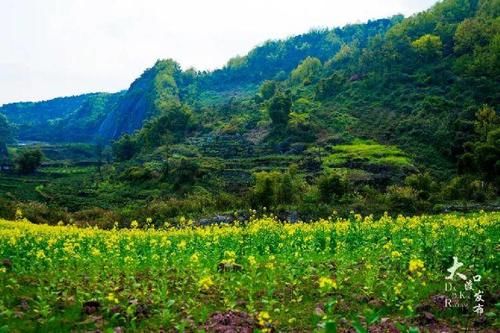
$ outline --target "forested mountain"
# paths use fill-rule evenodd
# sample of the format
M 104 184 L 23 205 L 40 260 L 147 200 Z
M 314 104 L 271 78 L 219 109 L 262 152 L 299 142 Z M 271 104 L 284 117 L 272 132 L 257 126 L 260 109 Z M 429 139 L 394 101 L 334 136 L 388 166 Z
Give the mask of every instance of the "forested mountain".
M 74 211 L 99 207 L 118 213 L 117 221 L 144 215 L 166 219 L 182 214 L 201 215 L 230 208 L 268 207 L 278 210 L 298 210 L 316 214 L 339 208 L 381 213 L 386 208 L 398 211 L 426 211 L 455 200 L 474 200 L 481 202 L 497 198 L 500 188 L 500 119 L 498 115 L 500 96 L 500 4 L 498 0 L 444 0 L 426 11 L 407 18 L 400 16 L 327 30 L 314 31 L 284 40 L 266 42 L 244 56 L 231 59 L 224 68 L 211 72 L 184 70 L 173 60 L 160 60 L 133 82 L 127 91 L 114 94 L 92 94 L 36 103 L 9 104 L 0 108 L 20 140 L 35 140 L 49 142 L 102 142 L 113 147 L 104 151 L 99 144 L 96 155 L 99 174 L 79 185 L 87 191 L 77 199 L 60 196 L 66 183 L 50 183 L 38 194 L 52 204 Z M 109 171 L 103 174 L 101 166 L 104 159 L 108 160 Z M 127 208 L 117 208 L 124 198 L 129 200 Z
M 40 102 L 30 102 L 6 104 L 0 108 L 0 113 L 3 113 L 14 127 L 19 140 L 27 140 L 53 142 L 90 142 L 96 139 L 96 135 L 100 126 L 108 113 L 115 108 L 117 102 L 123 93 L 110 94 L 104 93 L 94 93 L 77 96 L 58 98 L 52 100 Z
M 282 41 L 269 41 L 251 51 L 248 55 L 231 59 L 224 68 L 213 72 L 182 71 L 177 63 L 170 60 L 159 61 L 132 84 L 126 92 L 115 94 L 93 94 L 63 98 L 37 103 L 17 103 L 4 105 L 0 110 L 17 129 L 18 139 L 58 142 L 92 141 L 101 138 L 108 140 L 117 138 L 123 133 L 131 133 L 141 127 L 145 120 L 158 115 L 177 104 L 182 103 L 210 114 L 206 108 L 216 108 L 217 117 L 237 123 L 241 121 L 238 110 L 228 117 L 224 115 L 232 104 L 248 101 L 263 80 L 274 80 L 282 90 L 290 90 L 292 102 L 292 124 L 316 132 L 310 135 L 344 135 L 347 128 L 350 135 L 366 137 L 399 144 L 411 150 L 429 150 L 425 158 L 436 155 L 453 158 L 460 150 L 465 135 L 461 130 L 467 121 L 472 121 L 479 106 L 486 104 L 496 107 L 499 99 L 498 32 L 498 3 L 494 1 L 453 0 L 439 3 L 430 10 L 406 19 L 400 16 L 328 30 L 314 31 Z M 197 121 L 205 123 L 204 114 L 198 114 Z M 259 109 L 262 105 L 251 105 L 249 109 Z
M 180 88 L 182 99 L 194 112 L 194 134 L 201 132 L 249 134 L 253 132 L 270 133 L 263 141 L 280 147 L 275 152 L 286 152 L 293 143 L 333 142 L 360 137 L 398 145 L 415 156 L 418 163 L 440 169 L 452 168 L 461 154 L 465 153 L 463 145 L 475 136 L 473 123 L 480 108 L 484 105 L 497 109 L 500 96 L 499 35 L 498 1 L 449 0 L 439 3 L 429 10 L 404 20 L 399 17 L 323 32 L 314 32 L 282 42 L 268 43 L 252 51 L 248 56 L 231 60 L 226 68 L 213 73 L 193 75 L 187 86 Z M 206 90 L 226 89 L 231 91 L 243 88 L 267 78 L 258 95 L 228 96 L 221 106 L 207 103 Z M 297 52 L 304 47 L 312 52 Z M 218 83 L 207 84 L 212 79 Z M 283 104 L 283 98 L 291 102 Z
M 265 80 L 284 80 L 295 67 L 307 57 L 314 57 L 324 62 L 339 52 L 344 45 L 351 45 L 362 48 L 367 46 L 369 40 L 375 36 L 383 34 L 392 26 L 402 20 L 403 16 L 396 16 L 390 19 L 382 19 L 369 22 L 365 24 L 355 24 L 340 28 L 328 30 L 318 30 L 281 41 L 269 41 L 254 49 L 244 57 L 236 57 L 230 60 L 224 68 L 203 76 L 200 85 L 208 90 L 214 90 L 231 89 L 235 86 L 249 84 L 257 84 Z
M 92 94 L 61 98 L 39 103 L 14 103 L 1 106 L 0 112 L 6 115 L 10 122 L 19 126 L 19 139 L 24 140 L 35 140 L 56 142 L 63 141 L 91 141 L 101 137 L 105 139 L 115 139 L 124 133 L 130 133 L 140 128 L 145 120 L 160 113 L 171 105 L 182 100 L 195 105 L 201 103 L 210 104 L 215 101 L 222 102 L 241 93 L 255 92 L 257 85 L 266 79 L 280 78 L 285 79 L 292 69 L 308 56 L 326 60 L 338 52 L 343 44 L 366 45 L 371 37 L 385 33 L 389 27 L 403 19 L 398 16 L 391 19 L 385 19 L 328 30 L 315 31 L 281 41 L 269 41 L 251 51 L 247 56 L 231 59 L 224 68 L 213 72 L 182 71 L 177 63 L 171 60 L 160 60 L 153 67 L 146 70 L 138 79 L 134 81 L 126 92 L 115 94 Z M 65 124 L 59 136 L 54 136 L 50 126 L 59 126 Z M 81 126 L 82 135 L 76 138 L 70 134 L 76 126 Z

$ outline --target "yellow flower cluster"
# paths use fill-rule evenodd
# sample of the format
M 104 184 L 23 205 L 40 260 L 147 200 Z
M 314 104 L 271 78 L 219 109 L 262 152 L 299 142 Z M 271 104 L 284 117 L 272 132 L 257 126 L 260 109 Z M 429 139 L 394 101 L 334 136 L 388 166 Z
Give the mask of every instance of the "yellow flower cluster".
M 411 259 L 409 263 L 409 265 L 408 269 L 410 273 L 413 273 L 425 270 L 424 263 L 425 262 L 420 259 Z
M 320 277 L 319 281 L 319 285 L 320 289 L 327 291 L 334 289 L 337 289 L 337 284 L 335 280 L 328 277 Z
M 198 287 L 203 290 L 207 290 L 214 285 L 214 281 L 213 281 L 212 277 L 208 276 L 203 276 L 198 282 Z
M 265 311 L 262 311 L 258 313 L 257 317 L 258 323 L 262 329 L 263 332 L 267 332 L 270 331 L 269 327 L 272 323 L 272 321 L 269 313 Z
M 250 255 L 252 256 L 248 256 L 247 261 L 248 259 L 248 263 L 251 265 L 249 266 L 255 267 L 257 264 L 257 262 L 254 256 Z
M 119 304 L 119 300 L 116 297 L 114 293 L 109 293 L 106 298 L 109 302 L 117 304 L 118 302 Z
M 391 257 L 394 258 L 399 258 L 403 255 L 398 251 L 392 251 L 391 253 Z

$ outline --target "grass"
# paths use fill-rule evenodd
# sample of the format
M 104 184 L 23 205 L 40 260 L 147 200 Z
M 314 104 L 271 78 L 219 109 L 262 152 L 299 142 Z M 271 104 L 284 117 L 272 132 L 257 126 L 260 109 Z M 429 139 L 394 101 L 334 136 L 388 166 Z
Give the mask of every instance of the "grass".
M 392 219 L 386 215 L 379 220 L 354 214 L 350 219 L 333 218 L 312 223 L 283 224 L 270 217 L 255 219 L 241 225 L 194 227 L 186 220 L 182 229 L 127 229 L 107 231 L 63 226 L 34 225 L 26 221 L 0 221 L 0 258 L 4 259 L 0 271 L 0 332 L 44 332 L 101 330 L 107 332 L 119 326 L 131 331 L 204 331 L 213 313 L 233 310 L 247 313 L 253 321 L 253 329 L 262 331 L 332 331 L 334 326 L 340 330 L 355 327 L 360 333 L 370 325 L 405 325 L 404 332 L 413 326 L 422 326 L 422 308 L 431 313 L 436 324 L 462 328 L 472 323 L 475 315 L 469 307 L 463 314 L 457 309 L 440 309 L 433 302 L 432 295 L 444 295 L 445 277 L 455 255 L 466 265 L 460 271 L 468 276 L 480 274 L 482 278 L 478 285 L 484 293 L 486 318 L 482 325 L 497 325 L 493 300 L 499 282 L 497 253 L 500 213 L 453 214 Z M 461 281 L 453 281 L 458 289 Z
M 411 166 L 412 164 L 411 160 L 402 150 L 395 146 L 383 145 L 377 143 L 373 141 L 365 140 L 354 140 L 351 144 L 331 146 L 332 153 L 324 159 L 324 166 L 330 167 L 342 165 L 353 160 L 361 160 L 373 165 L 387 165 L 399 167 Z

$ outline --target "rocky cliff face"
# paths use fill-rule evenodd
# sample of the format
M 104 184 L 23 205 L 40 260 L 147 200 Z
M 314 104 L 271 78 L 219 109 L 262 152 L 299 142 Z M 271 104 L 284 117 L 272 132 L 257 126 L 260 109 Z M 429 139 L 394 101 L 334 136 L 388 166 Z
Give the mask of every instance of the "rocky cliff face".
M 141 77 L 134 81 L 126 93 L 119 101 L 115 109 L 108 113 L 98 130 L 97 135 L 104 140 L 109 141 L 119 138 L 123 133 L 131 133 L 141 128 L 144 122 L 151 117 L 160 113 L 164 105 L 172 101 L 178 101 L 178 91 L 175 77 L 180 71 L 178 64 L 170 60 L 159 61 L 151 68 L 145 71 Z
M 130 88 L 120 100 L 112 111 L 108 113 L 98 129 L 97 136 L 107 141 L 113 140 L 125 133 L 131 133 L 141 127 L 148 114 L 152 112 L 153 108 L 153 104 L 149 95 L 148 91 L 150 84 L 148 76 L 142 77 L 134 82 Z
M 141 128 L 145 120 L 159 113 L 169 102 L 178 101 L 178 91 L 175 76 L 180 70 L 177 64 L 170 60 L 159 61 L 151 68 L 146 70 L 138 79 L 133 82 L 127 91 L 112 94 L 98 93 L 60 98 L 47 101 L 32 103 L 13 103 L 0 106 L 0 113 L 4 114 L 10 122 L 17 127 L 18 140 L 50 142 L 92 142 L 96 140 L 112 141 L 125 133 L 131 133 Z

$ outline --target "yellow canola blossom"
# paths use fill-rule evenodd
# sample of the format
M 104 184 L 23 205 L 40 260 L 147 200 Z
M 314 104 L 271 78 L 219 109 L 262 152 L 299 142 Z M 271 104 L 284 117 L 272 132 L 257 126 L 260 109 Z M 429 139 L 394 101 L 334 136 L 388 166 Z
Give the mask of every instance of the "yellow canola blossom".
M 265 327 L 271 324 L 272 323 L 270 315 L 267 311 L 260 311 L 257 316 L 258 322 L 261 327 Z
M 366 238 L 370 246 L 364 248 L 371 253 L 380 253 L 380 259 L 389 257 L 395 259 L 405 258 L 410 273 L 422 273 L 425 269 L 424 258 L 407 257 L 406 253 L 415 253 L 406 249 L 418 247 L 423 239 L 433 243 L 453 237 L 469 237 L 473 235 L 482 235 L 500 222 L 500 212 L 462 215 L 452 214 L 410 217 L 399 216 L 394 218 L 387 214 L 377 219 L 372 216 L 363 217 L 358 215 L 352 220 L 336 217 L 308 223 L 300 222 L 291 224 L 283 223 L 270 216 L 255 218 L 239 225 L 214 225 L 199 227 L 190 226 L 184 228 L 152 229 L 141 229 L 132 222 L 131 229 L 102 230 L 95 228 L 80 228 L 70 225 L 51 226 L 33 224 L 25 220 L 12 221 L 0 220 L 0 248 L 6 253 L 22 255 L 22 250 L 36 260 L 50 259 L 53 266 L 66 261 L 70 263 L 80 259 L 98 258 L 106 258 L 108 262 L 123 265 L 139 265 L 147 260 L 168 264 L 176 262 L 180 257 L 185 256 L 185 262 L 201 265 L 201 261 L 215 259 L 219 262 L 242 264 L 245 268 L 256 267 L 260 269 L 277 270 L 281 265 L 281 259 L 277 254 L 281 253 L 295 260 L 300 260 L 305 252 L 323 253 L 344 252 L 350 247 L 350 240 L 353 236 Z M 261 242 L 260 252 L 255 252 L 255 242 Z M 244 247 L 251 248 L 250 252 L 240 252 Z M 219 251 L 214 255 L 209 254 L 212 249 Z M 200 246 L 208 250 L 198 251 Z
M 319 285 L 320 289 L 324 290 L 328 290 L 337 289 L 337 284 L 335 280 L 327 277 L 320 277 L 319 281 Z
M 384 215 L 380 217 L 354 215 L 349 219 L 334 216 L 314 222 L 284 223 L 271 216 L 250 219 L 237 225 L 215 225 L 195 227 L 187 219 L 182 227 L 152 228 L 142 229 L 134 222 L 129 229 L 101 230 L 97 228 L 80 228 L 69 224 L 54 226 L 32 224 L 24 219 L 13 221 L 0 220 L 0 304 L 17 304 L 32 288 L 22 288 L 21 282 L 45 284 L 47 277 L 55 287 L 76 291 L 60 297 L 67 297 L 65 304 L 76 304 L 78 312 L 85 301 L 95 298 L 105 307 L 135 310 L 136 303 L 151 300 L 156 307 L 171 301 L 175 310 L 203 302 L 219 303 L 226 308 L 237 308 L 243 295 L 251 295 L 252 302 L 246 303 L 262 332 L 277 329 L 284 323 L 301 323 L 301 317 L 287 311 L 289 304 L 301 305 L 304 317 L 317 304 L 332 299 L 332 290 L 338 296 L 362 292 L 378 297 L 394 297 L 397 305 L 406 308 L 418 304 L 417 294 L 440 288 L 447 273 L 443 263 L 455 254 L 465 265 L 462 272 L 468 275 L 484 271 L 484 267 L 494 267 L 498 243 L 500 212 L 407 217 Z M 483 286 L 495 285 L 494 275 L 485 273 Z M 482 247 L 476 251 L 469 251 L 471 245 Z M 220 270 L 220 262 L 227 264 L 228 269 Z M 32 310 L 25 318 L 36 318 Z M 283 308 L 276 299 L 287 301 Z M 471 262 L 476 266 L 470 271 Z M 180 319 L 174 315 L 172 321 Z
M 424 266 L 424 262 L 420 259 L 411 259 L 409 263 L 409 265 L 408 269 L 410 273 L 412 273 L 420 271 L 425 269 Z
M 399 258 L 403 255 L 398 251 L 392 251 L 391 253 L 391 257 L 394 258 Z
M 209 276 L 203 276 L 198 282 L 198 287 L 203 290 L 207 290 L 214 285 L 214 283 L 213 279 Z

